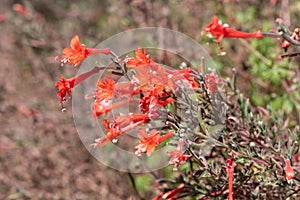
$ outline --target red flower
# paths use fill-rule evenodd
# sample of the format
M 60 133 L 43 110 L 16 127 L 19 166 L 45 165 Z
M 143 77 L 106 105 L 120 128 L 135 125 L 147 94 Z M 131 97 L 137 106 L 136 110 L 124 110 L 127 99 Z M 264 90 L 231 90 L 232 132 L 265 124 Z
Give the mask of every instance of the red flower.
M 184 155 L 183 152 L 183 147 L 184 143 L 183 140 L 179 140 L 178 142 L 178 146 L 177 149 L 166 153 L 171 157 L 169 163 L 170 164 L 174 165 L 174 170 L 178 170 L 178 167 L 188 159 L 189 157 L 188 155 Z
M 63 54 L 60 59 L 63 64 L 74 65 L 75 67 L 79 66 L 82 61 L 90 55 L 95 54 L 106 54 L 106 55 L 110 54 L 110 49 L 102 49 L 104 50 L 88 48 L 83 44 L 80 44 L 79 38 L 78 35 L 75 35 L 72 39 L 70 43 L 70 47 L 72 48 L 67 48 L 63 49 Z
M 152 154 L 155 149 L 155 147 L 168 138 L 172 137 L 172 133 L 170 132 L 164 135 L 160 135 L 160 132 L 156 131 L 155 129 L 151 130 L 149 134 L 146 133 L 145 129 L 141 128 L 138 133 L 138 138 L 139 136 L 140 140 L 139 144 L 135 146 L 135 149 L 137 149 L 135 153 L 138 155 L 142 155 L 140 154 L 145 153 L 149 156 Z
M 70 78 L 71 79 L 66 79 L 63 77 L 60 78 L 60 81 L 56 82 L 55 87 L 58 87 L 58 92 L 57 96 L 58 96 L 61 102 L 61 105 L 63 109 L 63 111 L 65 110 L 63 104 L 66 100 L 66 94 L 68 94 L 70 98 L 71 96 L 72 98 L 72 92 L 71 90 L 77 85 L 83 81 L 88 78 L 92 75 L 99 72 L 99 68 L 96 67 L 91 70 L 76 77 Z
M 140 65 L 153 64 L 155 64 L 155 62 L 148 57 L 150 56 L 146 54 L 146 50 L 139 47 L 139 48 L 135 51 L 136 57 L 128 57 L 128 56 L 122 61 L 127 64 L 128 68 L 134 68 Z
M 172 78 L 172 79 L 174 82 L 178 80 L 182 81 L 183 78 L 187 80 L 188 82 L 188 86 L 191 88 L 198 88 L 199 86 L 199 84 L 192 75 L 192 69 L 190 68 L 185 68 L 187 69 L 177 70 L 172 70 L 174 71 L 169 70 L 170 73 L 174 75 Z
M 136 94 L 139 94 L 134 91 L 134 85 L 130 82 L 123 82 L 121 83 L 117 83 L 115 86 L 115 95 L 120 98 L 121 97 L 131 97 Z
M 214 41 L 221 44 L 223 38 L 262 38 L 262 33 L 260 30 L 253 33 L 248 33 L 239 31 L 229 28 L 222 24 L 222 22 L 218 20 L 217 16 L 214 16 L 212 22 L 203 28 L 206 32 L 210 32 L 212 36 L 216 36 L 219 38 Z
M 120 135 L 123 133 L 121 129 L 117 126 L 112 126 L 109 122 L 108 120 L 104 119 L 103 122 L 105 128 L 107 129 L 108 133 L 104 136 L 95 140 L 95 143 L 94 143 L 90 145 L 95 147 L 99 145 L 100 145 L 100 146 L 105 144 L 109 141 L 115 139 Z
M 144 91 L 145 90 L 153 89 L 153 87 L 155 87 L 157 92 L 159 93 L 163 91 L 165 89 L 169 92 L 171 88 L 175 88 L 175 85 L 172 79 L 170 79 L 171 74 L 167 71 L 165 67 L 160 65 L 157 65 L 156 69 L 152 69 L 148 66 L 144 65 L 135 69 L 137 73 L 137 74 L 133 76 L 133 82 L 139 85 L 140 89 Z
M 131 113 L 128 115 L 117 116 L 114 121 L 113 124 L 121 128 L 124 128 L 130 125 L 131 124 L 137 124 L 137 123 L 141 125 L 144 124 L 146 124 L 150 122 L 150 119 L 148 114 L 135 114 Z
M 149 90 L 147 95 L 141 98 L 139 106 L 140 110 L 144 113 L 148 113 L 154 116 L 156 115 L 158 110 L 163 106 L 165 106 L 170 103 L 174 101 L 174 99 L 170 97 L 168 97 L 166 93 L 160 93 L 159 95 L 156 89 L 157 88 L 156 86 L 153 90 Z
M 159 194 L 159 195 L 152 199 L 155 200 L 160 200 L 161 198 L 164 199 L 171 200 L 175 200 L 178 198 L 174 197 L 174 196 L 182 191 L 186 189 L 187 188 L 183 185 L 179 187 L 178 188 L 167 192 L 163 192 Z
M 219 83 L 223 83 L 223 80 L 220 78 L 216 78 L 216 76 L 213 72 L 212 74 L 206 74 L 205 77 L 205 82 L 206 86 L 211 93 L 214 93 L 218 91 L 218 87 L 217 84 Z
M 294 171 L 292 167 L 291 166 L 290 160 L 288 159 L 284 159 L 285 163 L 285 176 L 288 182 L 290 183 L 294 177 Z
M 98 102 L 94 102 L 93 105 L 93 113 L 94 117 L 98 117 L 103 114 L 109 112 L 114 109 L 123 105 L 127 104 L 132 101 L 129 99 L 127 100 L 126 100 L 112 104 L 110 104 L 106 105 Z
M 65 79 L 63 76 L 62 78 L 61 76 L 60 81 L 56 82 L 55 87 L 59 88 L 58 89 L 58 93 L 57 95 L 60 100 L 62 108 L 64 108 L 63 104 L 66 100 L 66 94 L 68 94 L 70 98 L 71 96 L 72 98 L 72 91 L 71 91 L 75 85 L 76 77 L 71 78 L 69 79 Z
M 120 116 L 115 119 L 111 125 L 107 120 L 103 120 L 105 128 L 108 130 L 108 133 L 104 136 L 100 138 L 95 140 L 95 144 L 90 144 L 95 147 L 99 145 L 101 146 L 105 144 L 109 141 L 115 139 L 122 134 L 139 126 L 143 124 L 148 123 L 149 118 L 146 115 L 142 114 L 131 114 L 133 115 L 125 116 Z
M 23 6 L 24 5 L 18 4 L 14 4 L 13 6 L 13 10 L 17 12 L 18 12 L 24 16 L 28 15 L 27 14 L 27 12 Z
M 229 200 L 233 200 L 233 182 L 234 168 L 236 164 L 235 164 L 233 155 L 232 154 L 231 158 L 227 159 L 226 162 L 226 169 L 228 177 L 229 190 L 228 199 Z
M 95 94 L 96 102 L 107 101 L 112 99 L 114 95 L 115 83 L 115 81 L 108 77 L 104 80 L 103 80 L 99 78 L 97 83 L 96 85 L 96 89 Z
M 157 196 L 152 199 L 153 200 L 160 200 L 165 193 L 166 192 L 162 192 Z

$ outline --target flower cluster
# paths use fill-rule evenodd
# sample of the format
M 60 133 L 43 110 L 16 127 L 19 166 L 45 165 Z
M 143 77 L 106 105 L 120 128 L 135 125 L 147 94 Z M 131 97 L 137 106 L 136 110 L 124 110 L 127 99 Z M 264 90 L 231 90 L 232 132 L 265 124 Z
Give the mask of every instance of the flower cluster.
M 269 187 L 261 184 L 259 179 L 274 180 L 282 180 L 291 184 L 298 178 L 296 173 L 293 155 L 297 154 L 293 151 L 289 151 L 289 159 L 284 159 L 280 165 L 281 154 L 275 146 L 279 137 L 273 133 L 274 129 L 258 120 L 267 121 L 270 115 L 269 111 L 263 109 L 265 116 L 258 115 L 254 117 L 249 102 L 235 87 L 236 77 L 230 82 L 218 77 L 217 73 L 209 68 L 205 70 L 196 69 L 192 66 L 177 67 L 168 68 L 164 65 L 157 62 L 147 54 L 147 50 L 139 47 L 135 51 L 135 56 L 125 56 L 120 58 L 110 49 L 101 49 L 89 48 L 79 42 L 79 36 L 75 35 L 71 41 L 70 48 L 63 49 L 63 54 L 57 58 L 61 63 L 79 67 L 83 60 L 94 54 L 101 54 L 110 55 L 114 63 L 110 66 L 96 67 L 90 71 L 68 79 L 61 77 L 55 86 L 59 89 L 57 95 L 64 111 L 64 104 L 67 100 L 66 96 L 72 97 L 72 89 L 92 75 L 101 72 L 102 76 L 97 81 L 93 92 L 86 95 L 86 99 L 92 99 L 92 109 L 93 117 L 98 118 L 105 130 L 90 146 L 100 148 L 123 139 L 125 134 L 136 134 L 138 140 L 132 148 L 137 156 L 145 155 L 150 156 L 154 153 L 156 149 L 164 145 L 173 146 L 174 150 L 166 152 L 169 157 L 169 164 L 173 166 L 174 171 L 183 165 L 190 170 L 180 176 L 174 181 L 161 180 L 162 185 L 167 185 L 155 199 L 179 199 L 188 196 L 194 196 L 200 199 L 228 198 L 230 200 L 237 198 L 245 198 L 246 194 L 236 194 L 243 184 L 248 192 L 253 185 L 262 191 Z M 257 31 L 253 33 L 248 33 L 235 30 L 224 24 L 215 16 L 210 24 L 204 27 L 205 31 L 216 37 L 215 42 L 221 44 L 223 38 L 260 38 L 268 34 Z M 227 84 L 232 91 L 221 95 L 219 86 Z M 299 32 L 298 28 L 290 38 L 299 42 Z M 119 112 L 110 113 L 117 109 L 124 110 L 125 107 L 134 110 L 127 113 Z M 269 144 L 261 135 L 267 135 L 273 143 Z M 259 170 L 267 175 L 257 175 Z M 219 113 L 224 114 L 224 120 L 220 118 Z M 206 152 L 205 145 L 212 149 Z M 294 130 L 294 138 L 299 138 Z M 285 49 L 291 44 L 286 43 Z M 274 169 L 277 173 L 270 173 Z M 272 155 L 268 154 L 271 148 Z M 285 123 L 279 127 L 285 127 Z M 238 186 L 234 191 L 234 186 Z
M 94 94 L 85 96 L 89 99 L 94 98 L 92 106 L 93 116 L 104 118 L 102 122 L 107 132 L 101 137 L 96 139 L 92 146 L 96 147 L 105 145 L 111 141 L 114 142 L 124 134 L 131 130 L 138 130 L 137 133 L 139 140 L 135 147 L 137 155 L 147 154 L 149 156 L 155 151 L 156 147 L 168 139 L 172 138 L 176 141 L 178 136 L 177 130 L 171 127 L 166 123 L 164 128 L 157 130 L 153 128 L 149 131 L 141 126 L 146 125 L 153 121 L 158 120 L 164 116 L 171 116 L 167 108 L 169 106 L 174 107 L 179 94 L 182 92 L 182 85 L 188 90 L 197 89 L 200 85 L 200 81 L 195 78 L 197 72 L 190 68 L 180 69 L 169 69 L 151 59 L 146 50 L 139 47 L 135 52 L 135 56 L 127 56 L 123 59 L 116 59 L 117 66 L 112 66 L 105 72 L 120 75 L 128 78 L 120 82 L 117 76 L 107 76 L 99 78 L 95 86 Z M 63 55 L 59 57 L 62 63 L 77 66 L 90 55 L 96 53 L 111 54 L 109 49 L 101 50 L 88 48 L 79 42 L 79 37 L 76 35 L 71 41 L 70 48 L 64 48 Z M 95 68 L 88 72 L 69 79 L 62 78 L 56 84 L 58 91 L 58 96 L 61 102 L 62 107 L 64 108 L 63 104 L 66 100 L 66 95 L 72 96 L 72 89 L 86 79 L 92 75 L 99 72 L 100 68 Z M 190 156 L 184 154 L 184 144 L 183 140 L 178 140 L 178 149 L 168 152 L 170 158 L 170 164 L 174 164 L 174 170 L 187 161 Z M 110 122 L 105 116 L 112 111 L 123 106 L 127 106 L 137 101 L 139 112 L 118 115 Z M 214 80 L 210 80 L 208 85 L 217 84 Z M 126 70 L 120 71 L 120 66 L 126 67 Z M 214 88 L 215 93 L 218 88 Z
M 189 67 L 183 70 L 173 70 L 167 69 L 162 65 L 151 60 L 145 49 L 137 48 L 135 52 L 135 57 L 127 56 L 123 59 L 119 59 L 119 65 L 125 66 L 127 73 L 132 71 L 132 75 L 125 81 L 119 82 L 117 78 L 109 77 L 99 78 L 96 84 L 96 88 L 94 94 L 93 111 L 95 117 L 103 117 L 114 109 L 119 108 L 125 105 L 129 105 L 133 102 L 138 102 L 139 113 L 120 114 L 119 116 L 115 116 L 111 124 L 105 119 L 103 123 L 108 132 L 103 136 L 95 140 L 94 147 L 103 145 L 110 141 L 115 141 L 123 134 L 130 130 L 136 129 L 140 127 L 136 134 L 140 140 L 135 147 L 137 156 L 145 153 L 149 156 L 152 154 L 157 146 L 167 139 L 173 137 L 174 133 L 170 130 L 168 131 L 152 129 L 149 132 L 140 126 L 149 124 L 151 121 L 160 120 L 160 117 L 167 114 L 166 106 L 172 106 L 175 102 L 176 96 L 180 91 L 179 85 L 185 84 L 187 88 L 195 88 L 198 84 L 193 77 L 194 73 Z M 174 154 L 170 153 L 172 162 L 177 167 L 188 159 L 188 156 L 182 156 L 178 153 Z M 117 68 L 110 68 L 111 71 L 120 73 Z M 180 151 L 182 152 L 182 142 L 180 142 L 181 147 Z M 176 158 L 180 160 L 175 161 Z

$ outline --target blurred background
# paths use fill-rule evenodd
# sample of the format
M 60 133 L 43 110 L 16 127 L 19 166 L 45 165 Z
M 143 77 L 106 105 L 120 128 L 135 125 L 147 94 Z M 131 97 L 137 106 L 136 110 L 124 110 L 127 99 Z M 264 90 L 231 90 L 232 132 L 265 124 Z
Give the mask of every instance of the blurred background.
M 215 1 L 193 0 L 151 0 L 100 0 L 57 0 L 49 1 L 33 0 L 29 1 L 1 0 L 0 8 L 0 132 L 0 199 L 149 199 L 159 193 L 150 174 L 129 176 L 128 174 L 112 170 L 99 163 L 86 151 L 77 134 L 70 109 L 65 113 L 61 112 L 54 85 L 61 74 L 68 78 L 75 75 L 76 71 L 70 66 L 61 67 L 54 58 L 61 53 L 63 48 L 68 47 L 71 39 L 75 34 L 79 35 L 81 42 L 90 47 L 117 33 L 133 28 L 154 26 L 163 27 L 182 32 L 193 38 L 203 45 L 214 59 L 223 77 L 231 76 L 233 66 L 238 73 L 238 86 L 254 105 L 267 106 L 279 111 L 289 119 L 291 126 L 299 124 L 299 77 L 299 61 L 297 57 L 279 61 L 278 56 L 284 52 L 280 47 L 280 40 L 271 39 L 249 40 L 227 39 L 223 41 L 223 48 L 226 52 L 226 56 L 217 56 L 218 46 L 202 33 L 202 27 L 210 22 L 215 14 L 231 27 L 248 32 L 253 32 L 259 29 L 266 32 L 272 29 L 276 30 L 276 18 L 281 17 L 292 29 L 299 25 L 300 13 L 300 2 L 284 0 L 253 0 L 243 1 L 233 0 Z M 158 174 L 168 176 L 168 172 L 161 170 Z M 289 51 L 298 51 L 293 46 Z M 134 178 L 135 190 L 132 183 Z

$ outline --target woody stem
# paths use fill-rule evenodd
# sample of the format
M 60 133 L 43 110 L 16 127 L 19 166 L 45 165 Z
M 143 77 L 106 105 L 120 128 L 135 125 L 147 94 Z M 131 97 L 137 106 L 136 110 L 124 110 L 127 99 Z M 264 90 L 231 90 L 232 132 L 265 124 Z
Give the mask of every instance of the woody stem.
M 300 42 L 291 38 L 287 33 L 275 33 L 265 32 L 261 34 L 263 35 L 263 37 L 279 38 L 282 38 L 289 42 L 293 45 L 298 46 L 300 46 Z

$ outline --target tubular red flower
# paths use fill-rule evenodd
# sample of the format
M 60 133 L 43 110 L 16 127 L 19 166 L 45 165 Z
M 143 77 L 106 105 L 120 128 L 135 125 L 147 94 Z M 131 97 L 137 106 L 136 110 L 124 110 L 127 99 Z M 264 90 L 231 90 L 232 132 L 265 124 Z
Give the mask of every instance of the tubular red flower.
M 135 149 L 137 149 L 135 153 L 138 155 L 141 155 L 142 153 L 146 153 L 148 157 L 149 156 L 154 152 L 156 146 L 157 146 L 162 142 L 168 138 L 172 137 L 172 133 L 170 132 L 164 135 L 160 135 L 160 132 L 156 131 L 155 129 L 151 130 L 149 134 L 146 133 L 145 129 L 141 128 L 138 133 L 138 138 L 139 136 L 140 140 L 139 144 L 135 146 Z
M 105 128 L 108 130 L 108 133 L 104 136 L 95 140 L 95 143 L 91 144 L 91 145 L 95 147 L 100 145 L 101 146 L 105 145 L 108 141 L 115 139 L 122 134 L 139 126 L 148 122 L 145 115 L 142 116 L 139 114 L 132 116 L 129 115 L 129 118 L 128 116 L 122 117 L 124 116 L 120 116 L 115 119 L 111 125 L 107 120 L 103 120 Z M 139 115 L 141 116 L 136 116 Z M 129 119 L 131 120 L 126 120 Z
M 152 199 L 155 200 L 166 199 L 171 200 L 175 200 L 178 198 L 174 197 L 174 196 L 179 193 L 186 189 L 187 188 L 183 185 L 181 186 L 180 186 L 176 189 L 166 192 L 163 192 L 161 193 L 157 196 Z
M 170 78 L 171 74 L 166 70 L 164 66 L 158 65 L 157 65 L 156 69 L 152 69 L 147 66 L 146 64 L 135 69 L 137 73 L 137 74 L 133 76 L 133 82 L 135 82 L 139 86 L 141 90 L 145 91 L 148 89 L 153 90 L 153 86 L 159 94 L 160 93 L 164 90 L 170 91 L 171 88 L 175 88 L 176 87 L 173 80 L 171 79 Z
M 72 95 L 72 90 L 75 86 L 79 84 L 83 81 L 88 78 L 92 75 L 99 72 L 100 69 L 96 67 L 91 70 L 76 77 L 70 78 L 71 79 L 66 79 L 63 77 L 60 78 L 60 81 L 56 82 L 55 87 L 59 88 L 58 89 L 58 93 L 57 95 L 60 100 L 62 108 L 64 109 L 64 107 L 63 103 L 67 100 L 66 98 L 66 94 L 68 94 L 71 99 Z
M 187 69 L 177 70 L 169 70 L 169 73 L 172 74 L 173 74 L 172 80 L 175 82 L 179 80 L 180 80 L 184 79 L 188 81 L 188 86 L 191 88 L 198 88 L 199 86 L 199 84 L 192 75 L 192 73 L 193 73 L 191 68 L 185 68 Z
M 292 167 L 289 159 L 284 159 L 285 163 L 285 176 L 288 182 L 291 182 L 293 180 L 294 176 L 294 171 Z
M 187 188 L 184 186 L 180 186 L 182 187 L 179 187 L 176 189 L 170 191 L 166 193 L 162 196 L 162 198 L 167 199 L 173 198 L 176 199 L 174 196 L 179 193 L 185 189 Z
M 223 38 L 259 38 L 259 39 L 263 37 L 262 32 L 259 30 L 253 33 L 248 33 L 235 30 L 227 27 L 223 25 L 221 21 L 218 20 L 217 16 L 214 16 L 211 23 L 207 25 L 203 28 L 206 32 L 210 32 L 212 36 L 216 36 L 219 38 L 214 41 L 221 44 Z
M 233 192 L 234 194 L 233 187 L 233 181 L 234 169 L 235 165 L 236 165 L 234 161 L 234 157 L 232 155 L 231 158 L 227 159 L 226 162 L 226 169 L 228 177 L 229 192 L 228 196 L 228 200 L 233 200 Z
M 165 106 L 170 103 L 176 100 L 172 99 L 174 98 L 168 97 L 166 93 L 158 93 L 157 88 L 156 86 L 153 90 L 151 90 L 147 91 L 146 95 L 141 98 L 139 106 L 140 110 L 144 113 L 148 113 L 154 116 L 157 115 L 157 111 L 163 106 Z
M 106 49 L 100 50 L 102 49 L 97 49 L 87 48 L 84 44 L 80 44 L 80 41 L 78 35 L 75 35 L 72 39 L 70 43 L 70 47 L 72 48 L 67 48 L 63 49 L 63 54 L 60 59 L 63 64 L 73 65 L 76 67 L 78 67 L 84 59 L 93 54 L 106 54 L 106 55 L 110 54 L 110 49 Z
M 131 99 L 128 99 L 126 100 L 112 104 L 106 105 L 98 102 L 94 102 L 93 105 L 93 115 L 94 117 L 98 117 L 103 114 L 109 112 L 114 109 L 118 107 L 122 106 L 129 103 L 130 101 L 131 103 Z
M 174 165 L 174 170 L 177 170 L 179 166 L 183 164 L 189 157 L 189 155 L 184 155 L 183 152 L 183 146 L 184 144 L 183 140 L 179 140 L 178 142 L 178 146 L 176 150 L 170 151 L 166 153 L 171 157 L 169 163 L 170 164 Z
M 161 192 L 161 193 L 152 199 L 153 200 L 160 200 L 165 193 L 166 192 Z
M 95 147 L 99 145 L 101 146 L 105 144 L 109 141 L 115 139 L 120 135 L 123 133 L 121 129 L 119 128 L 121 127 L 115 126 L 111 126 L 111 125 L 108 120 L 104 119 L 103 122 L 105 128 L 107 129 L 108 133 L 104 136 L 100 138 L 95 140 L 95 143 L 91 144 L 91 145 Z
M 58 89 L 58 91 L 57 95 L 60 100 L 61 106 L 63 109 L 64 107 L 63 103 L 67 100 L 66 97 L 67 93 L 69 96 L 70 97 L 72 97 L 72 91 L 71 91 L 75 85 L 76 77 L 70 78 L 71 79 L 66 79 L 63 77 L 62 76 L 58 82 L 56 82 L 55 87 L 59 88 Z
M 135 88 L 133 84 L 130 82 L 123 82 L 121 83 L 117 83 L 115 86 L 115 96 L 120 97 L 131 97 L 136 94 L 138 94 L 138 91 L 135 91 L 134 88 Z
M 113 121 L 114 126 L 117 126 L 121 128 L 124 128 L 130 125 L 131 124 L 135 124 L 137 123 L 142 124 L 146 124 L 150 122 L 150 119 L 148 114 L 135 114 L 131 113 L 128 115 L 124 115 L 115 117 L 114 123 Z
M 128 68 L 134 68 L 141 65 L 151 64 L 155 64 L 155 62 L 149 58 L 149 55 L 147 55 L 146 50 L 139 47 L 138 47 L 136 51 L 135 50 L 136 57 L 130 57 L 128 56 L 122 61 L 127 64 Z
M 115 85 L 115 81 L 108 77 L 104 80 L 103 80 L 99 78 L 97 84 L 96 83 L 95 100 L 97 102 L 106 101 L 106 102 L 112 99 L 114 95 Z

